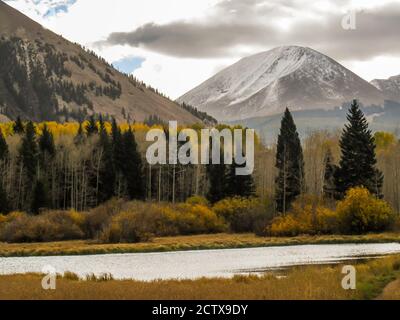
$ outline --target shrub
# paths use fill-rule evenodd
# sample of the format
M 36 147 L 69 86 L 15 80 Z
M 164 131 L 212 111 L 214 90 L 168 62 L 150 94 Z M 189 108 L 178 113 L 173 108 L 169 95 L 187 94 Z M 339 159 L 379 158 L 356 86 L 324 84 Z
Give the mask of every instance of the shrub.
M 336 213 L 328 208 L 325 207 L 321 200 L 314 196 L 304 195 L 300 197 L 293 203 L 291 211 L 286 216 L 280 216 L 275 218 L 267 229 L 267 233 L 273 236 L 294 236 L 302 234 L 308 234 L 312 235 L 317 234 L 329 234 L 337 231 L 338 222 Z
M 358 187 L 348 191 L 344 200 L 339 202 L 337 206 L 337 212 L 340 223 L 340 228 L 343 233 L 358 234 L 369 232 L 376 232 L 386 230 L 393 222 L 395 217 L 393 210 L 388 203 L 375 197 L 366 188 Z
M 112 218 L 110 225 L 105 229 L 100 237 L 102 241 L 112 243 L 133 243 L 150 240 L 149 239 L 151 235 L 149 228 L 149 226 L 140 219 L 141 215 L 129 212 L 122 212 Z
M 98 238 L 102 241 L 115 243 L 122 242 L 137 242 L 149 240 L 153 236 L 163 236 L 184 235 L 221 232 L 226 230 L 226 226 L 222 218 L 219 218 L 211 209 L 206 206 L 198 204 L 194 205 L 186 204 L 155 204 L 140 202 L 130 202 L 123 206 L 123 211 L 115 215 L 111 218 L 110 222 L 102 231 Z
M 259 233 L 265 226 L 272 216 L 270 213 L 272 210 L 268 210 L 268 206 L 264 204 L 257 198 L 244 198 L 236 197 L 222 200 L 216 203 L 213 207 L 213 209 L 218 216 L 224 218 L 227 222 L 231 231 L 240 233 L 247 232 L 254 232 Z
M 49 211 L 37 216 L 32 216 L 20 213 L 12 213 L 7 217 L 7 221 L 1 224 L 0 231 L 0 240 L 7 242 L 43 242 L 50 241 L 73 240 L 83 238 L 84 233 L 80 226 L 72 219 L 69 212 L 59 211 Z
M 198 205 L 209 206 L 209 202 L 206 198 L 199 196 L 192 196 L 186 200 L 186 203 L 192 205 Z
M 222 218 L 217 216 L 214 211 L 207 207 L 199 204 L 195 205 L 183 204 L 178 204 L 176 205 L 171 205 L 167 206 L 163 209 L 163 213 L 166 215 L 168 220 L 177 227 L 179 234 L 187 235 L 191 234 L 214 233 L 225 231 L 226 227 Z
M 124 204 L 122 200 L 113 199 L 89 211 L 86 217 L 85 222 L 85 228 L 84 226 L 85 233 L 88 238 L 98 238 L 105 228 L 109 225 L 112 218 L 117 213 L 121 212 L 123 204 Z

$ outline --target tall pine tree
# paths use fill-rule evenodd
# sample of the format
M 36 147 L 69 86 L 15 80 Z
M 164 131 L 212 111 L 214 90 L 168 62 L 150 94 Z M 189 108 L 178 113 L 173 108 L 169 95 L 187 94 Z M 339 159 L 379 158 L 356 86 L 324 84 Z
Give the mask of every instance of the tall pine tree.
M 9 212 L 9 205 L 7 196 L 6 191 L 5 191 L 1 182 L 0 180 L 0 214 L 5 214 Z
M 112 129 L 111 134 L 113 154 L 113 158 L 115 170 L 116 178 L 116 196 L 121 197 L 124 187 L 125 183 L 124 182 L 124 177 L 123 172 L 125 159 L 124 154 L 124 148 L 122 138 L 122 134 L 120 129 L 114 117 L 112 123 Z
M 128 197 L 131 199 L 139 200 L 144 199 L 145 193 L 145 189 L 143 173 L 143 166 L 141 156 L 138 150 L 138 146 L 136 142 L 134 134 L 130 127 L 122 136 L 124 162 L 123 163 L 123 175 L 126 180 Z
M 276 180 L 276 187 L 275 194 L 277 211 L 285 214 L 290 207 L 295 198 L 302 193 L 304 186 L 304 164 L 302 147 L 295 123 L 289 109 L 287 108 L 282 119 L 280 133 L 278 137 L 276 161 L 276 167 L 278 170 L 278 176 Z
M 88 122 L 85 127 L 85 128 L 87 135 L 88 136 L 89 136 L 100 133 L 99 132 L 99 131 L 96 120 L 95 119 L 94 115 L 91 115 L 89 118 Z
M 44 124 L 41 135 L 39 138 L 39 147 L 43 158 L 46 158 L 48 155 L 51 159 L 52 158 L 54 157 L 56 152 L 55 147 L 53 134 L 50 132 L 46 124 Z
M 27 177 L 30 182 L 34 181 L 34 178 L 36 174 L 38 163 L 38 148 L 36 140 L 36 134 L 34 124 L 30 121 L 27 125 L 25 130 L 25 134 L 22 140 L 22 144 L 19 151 L 20 156 L 20 160 L 22 164 Z
M 115 178 L 115 168 L 113 158 L 113 153 L 112 144 L 109 136 L 105 128 L 104 124 L 101 119 L 100 124 L 100 129 L 99 136 L 100 134 L 99 146 L 101 149 L 101 156 L 102 154 L 101 162 L 101 167 L 99 171 L 98 199 L 98 202 L 101 203 L 106 201 L 110 199 L 114 196 Z
M 20 117 L 18 116 L 16 120 L 13 125 L 13 132 L 16 134 L 23 134 L 25 130 L 24 125 Z
M 209 164 L 207 167 L 207 174 L 209 182 L 209 189 L 207 194 L 207 198 L 211 203 L 215 203 L 227 197 L 228 197 L 227 184 L 227 170 L 226 165 L 222 164 Z
M 339 168 L 336 173 L 335 178 L 335 182 L 339 198 L 343 197 L 348 189 L 353 187 L 362 186 L 366 188 L 373 194 L 379 197 L 382 197 L 383 174 L 376 167 L 377 161 L 375 151 L 375 142 L 371 132 L 368 127 L 368 123 L 356 100 L 354 100 L 349 110 L 347 118 L 349 122 L 345 127 L 340 142 L 341 152 L 342 154 Z
M 48 191 L 44 182 L 40 180 L 37 180 L 34 186 L 33 190 L 31 207 L 30 209 L 33 214 L 39 214 L 41 209 L 43 209 L 48 208 L 49 204 L 48 195 Z
M 7 158 L 9 150 L 8 151 L 8 146 L 4 136 L 1 130 L 0 131 L 0 161 L 5 160 Z
M 82 144 L 85 140 L 84 130 L 81 121 L 79 124 L 78 131 L 75 137 L 74 138 L 74 144 L 78 146 Z
M 227 196 L 232 197 L 238 196 L 241 197 L 251 197 L 255 195 L 255 187 L 254 180 L 252 175 L 236 175 L 236 168 L 244 167 L 245 165 L 240 166 L 233 164 L 228 167 L 226 181 L 226 190 Z

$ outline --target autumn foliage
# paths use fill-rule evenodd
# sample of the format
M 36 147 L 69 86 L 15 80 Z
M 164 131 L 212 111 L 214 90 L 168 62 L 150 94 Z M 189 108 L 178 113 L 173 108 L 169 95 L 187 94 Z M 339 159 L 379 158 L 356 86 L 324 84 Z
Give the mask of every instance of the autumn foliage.
M 377 198 L 366 189 L 362 187 L 357 187 L 349 190 L 346 195 L 345 199 L 337 203 L 336 210 L 332 210 L 313 197 L 301 197 L 294 203 L 291 211 L 287 215 L 276 217 L 267 228 L 267 232 L 271 235 L 276 236 L 294 236 L 302 234 L 331 234 L 335 233 L 346 234 L 358 234 L 383 231 L 389 228 L 394 221 L 394 211 L 385 201 Z

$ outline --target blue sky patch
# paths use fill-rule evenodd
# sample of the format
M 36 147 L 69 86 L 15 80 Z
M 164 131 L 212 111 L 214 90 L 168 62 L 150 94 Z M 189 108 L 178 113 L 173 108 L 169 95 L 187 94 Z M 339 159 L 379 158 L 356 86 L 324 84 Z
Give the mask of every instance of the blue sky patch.
M 48 10 L 44 15 L 45 19 L 46 18 L 57 15 L 57 14 L 62 12 L 67 13 L 70 6 L 74 4 L 78 0 L 68 0 L 64 3 L 56 4 L 48 9 Z
M 127 57 L 113 62 L 113 66 L 120 71 L 125 73 L 130 74 L 135 71 L 135 70 L 140 68 L 145 60 L 145 58 L 139 57 Z

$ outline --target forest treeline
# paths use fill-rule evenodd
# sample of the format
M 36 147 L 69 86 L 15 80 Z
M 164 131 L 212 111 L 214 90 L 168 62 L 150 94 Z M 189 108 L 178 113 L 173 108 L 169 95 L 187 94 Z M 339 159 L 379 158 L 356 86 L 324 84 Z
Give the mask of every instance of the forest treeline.
M 69 221 L 76 227 L 78 221 L 79 231 L 72 238 L 101 238 L 105 241 L 128 241 L 129 234 L 138 241 L 153 235 L 189 234 L 226 231 L 237 232 L 255 232 L 259 234 L 284 235 L 331 233 L 360 233 L 386 230 L 396 225 L 400 208 L 400 142 L 394 134 L 383 132 L 372 133 L 358 103 L 354 101 L 348 112 L 348 123 L 344 129 L 336 132 L 320 131 L 311 132 L 304 140 L 300 140 L 294 120 L 288 109 L 283 116 L 281 130 L 275 145 L 265 146 L 256 139 L 255 152 L 255 169 L 252 176 L 235 176 L 235 165 L 149 165 L 144 159 L 148 144 L 145 140 L 146 133 L 154 123 L 127 125 L 104 121 L 100 115 L 82 123 L 62 123 L 50 122 L 38 124 L 20 121 L 0 125 L 0 167 L 2 173 L 0 187 L 0 209 L 2 213 L 12 212 L 6 220 L 10 230 L 24 228 L 42 230 L 48 221 L 55 225 Z M 122 205 L 111 211 L 110 199 L 122 199 L 129 210 Z M 93 215 L 94 226 L 89 228 L 91 213 L 105 211 L 105 207 L 112 212 Z M 29 235 L 22 235 L 30 241 L 40 241 L 33 230 Z M 202 125 L 193 125 L 193 129 L 200 130 Z M 162 230 L 154 230 L 156 221 Z M 27 215 L 14 211 L 27 211 Z M 219 124 L 218 129 L 227 127 Z
M 150 166 L 144 159 L 146 147 L 144 136 L 149 127 L 141 124 L 129 125 L 118 125 L 115 120 L 106 123 L 100 115 L 97 119 L 92 115 L 89 120 L 80 124 L 64 124 L 50 123 L 36 124 L 29 122 L 24 123 L 18 118 L 16 122 L 1 126 L 4 133 L 0 133 L 0 163 L 2 175 L 0 186 L 0 212 L 6 213 L 10 211 L 19 210 L 36 214 L 46 209 L 72 209 L 84 211 L 97 206 L 114 197 L 129 200 L 149 200 L 181 202 L 194 195 L 205 195 L 215 202 L 225 197 L 238 195 L 249 196 L 256 195 L 252 176 L 241 177 L 235 175 L 234 165 L 228 171 L 228 166 L 221 166 L 223 178 L 218 181 L 220 189 L 214 190 L 215 183 L 209 181 L 214 178 L 213 167 L 208 170 L 199 166 L 168 165 Z M 138 145 L 136 136 L 140 137 L 140 146 Z

